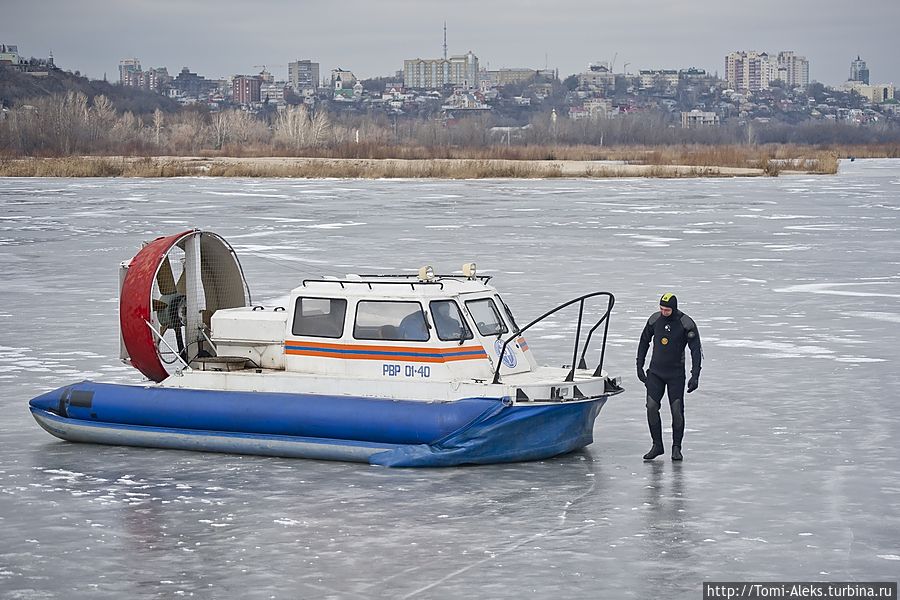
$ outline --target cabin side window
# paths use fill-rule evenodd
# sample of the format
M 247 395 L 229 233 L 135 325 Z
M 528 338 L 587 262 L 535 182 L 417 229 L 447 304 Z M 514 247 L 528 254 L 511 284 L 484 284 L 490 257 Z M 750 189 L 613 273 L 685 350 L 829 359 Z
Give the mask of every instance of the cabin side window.
M 473 334 L 466 324 L 458 306 L 453 300 L 437 300 L 430 302 L 430 307 L 432 318 L 438 338 L 443 341 L 459 341 L 473 338 Z
M 292 327 L 292 334 L 298 336 L 340 338 L 343 334 L 347 303 L 346 299 L 299 297 L 296 302 Z
M 355 339 L 368 340 L 411 341 L 426 341 L 430 338 L 423 308 L 419 302 L 395 301 L 361 301 L 357 304 L 356 317 L 353 334 Z
M 471 314 L 480 333 L 484 336 L 490 336 L 499 335 L 508 331 L 507 327 L 501 318 L 498 310 L 493 300 L 489 298 L 474 300 L 470 300 L 466 302 L 466 306 Z

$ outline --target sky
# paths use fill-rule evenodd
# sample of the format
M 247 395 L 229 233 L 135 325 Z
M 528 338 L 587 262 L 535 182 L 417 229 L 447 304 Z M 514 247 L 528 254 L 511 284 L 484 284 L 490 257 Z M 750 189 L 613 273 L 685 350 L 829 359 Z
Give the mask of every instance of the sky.
M 850 61 L 858 55 L 867 61 L 872 83 L 900 83 L 900 0 L 743 0 L 630 0 L 558 0 L 553 2 L 526 0 L 147 0 L 0 0 L 0 43 L 15 44 L 24 56 L 46 57 L 51 50 L 58 66 L 96 78 L 118 79 L 118 60 L 137 56 L 144 68 L 165 66 L 173 76 L 185 66 L 209 78 L 258 73 L 262 64 L 280 79 L 287 79 L 287 62 L 306 58 L 319 63 L 322 75 L 334 68 L 351 69 L 358 78 L 389 76 L 402 69 L 403 59 L 441 57 L 445 20 L 449 55 L 473 51 L 486 68 L 557 68 L 561 77 L 586 70 L 588 62 L 612 61 L 615 72 L 696 67 L 724 76 L 724 56 L 734 50 L 794 51 L 810 60 L 810 79 L 836 86 L 848 78 Z

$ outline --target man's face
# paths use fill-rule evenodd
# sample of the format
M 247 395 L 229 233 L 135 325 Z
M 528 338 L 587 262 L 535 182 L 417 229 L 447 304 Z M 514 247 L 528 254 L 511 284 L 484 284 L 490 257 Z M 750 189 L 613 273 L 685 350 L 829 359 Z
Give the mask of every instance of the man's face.
M 662 316 L 667 317 L 671 316 L 673 308 L 662 306 L 660 306 L 660 312 Z

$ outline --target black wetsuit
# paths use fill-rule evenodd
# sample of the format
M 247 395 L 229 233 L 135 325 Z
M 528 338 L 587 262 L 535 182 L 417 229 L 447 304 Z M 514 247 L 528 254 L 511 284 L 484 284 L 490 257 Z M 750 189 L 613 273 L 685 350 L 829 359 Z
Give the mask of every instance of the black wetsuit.
M 637 369 L 642 370 L 651 341 L 653 345 L 653 352 L 645 383 L 647 391 L 647 412 L 648 422 L 654 446 L 662 447 L 662 428 L 659 411 L 664 392 L 668 389 L 668 398 L 672 415 L 673 446 L 681 447 L 684 431 L 685 348 L 690 346 L 692 361 L 691 378 L 699 378 L 702 357 L 700 337 L 695 323 L 689 316 L 676 309 L 666 318 L 659 312 L 654 313 L 648 320 L 641 335 L 637 353 Z

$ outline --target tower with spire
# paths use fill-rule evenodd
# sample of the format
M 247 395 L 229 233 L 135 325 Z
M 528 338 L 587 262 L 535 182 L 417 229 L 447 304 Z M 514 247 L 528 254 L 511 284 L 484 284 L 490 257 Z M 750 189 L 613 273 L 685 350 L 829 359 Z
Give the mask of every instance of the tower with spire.
M 856 60 L 851 61 L 850 72 L 850 76 L 849 80 L 855 82 L 861 82 L 868 85 L 870 80 L 869 73 L 866 62 L 858 55 Z

